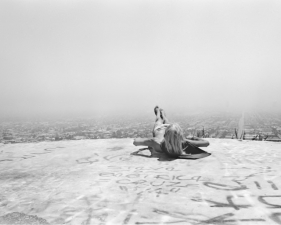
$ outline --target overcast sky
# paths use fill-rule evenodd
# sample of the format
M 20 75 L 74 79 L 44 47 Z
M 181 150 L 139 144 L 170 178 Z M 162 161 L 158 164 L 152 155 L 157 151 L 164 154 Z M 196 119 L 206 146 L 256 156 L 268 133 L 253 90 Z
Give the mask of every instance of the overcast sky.
M 172 0 L 99 1 L 73 0 L 40 1 L 30 0 L 0 0 L 0 116 L 84 113 L 131 113 L 152 111 L 156 103 L 168 111 L 177 110 L 187 112 L 200 109 L 204 110 L 281 109 L 281 1 L 213 0 L 204 1 Z

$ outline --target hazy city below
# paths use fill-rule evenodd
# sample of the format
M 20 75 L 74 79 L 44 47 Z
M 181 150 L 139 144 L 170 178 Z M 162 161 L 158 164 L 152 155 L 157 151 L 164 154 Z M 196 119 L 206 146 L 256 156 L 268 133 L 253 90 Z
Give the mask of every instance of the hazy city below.
M 155 118 L 152 111 L 149 113 L 137 116 L 103 115 L 103 116 L 60 119 L 17 120 L 8 120 L 0 122 L 0 142 L 5 144 L 14 143 L 33 142 L 52 141 L 69 140 L 92 139 L 126 138 L 147 137 L 152 137 L 152 130 Z M 206 138 L 218 138 L 237 139 L 238 129 L 243 130 L 243 135 L 241 139 L 263 141 L 261 140 L 274 141 L 281 141 L 281 113 L 245 113 L 242 128 L 241 126 L 242 114 L 226 112 L 220 113 L 204 113 L 200 112 L 187 115 L 183 113 L 170 113 L 171 122 L 178 122 L 185 132 L 185 136 L 194 136 Z
M 180 123 L 186 135 L 215 138 L 235 138 L 239 133 L 239 139 L 279 140 L 280 128 L 281 96 L 281 31 L 280 27 L 281 15 L 281 1 L 276 0 L 262 1 L 166 1 L 114 1 L 110 0 L 80 1 L 24 1 L 0 0 L 0 25 L 1 29 L 0 56 L 2 63 L 0 69 L 0 142 L 10 143 L 81 139 L 150 137 L 154 119 L 153 108 L 156 104 L 165 109 L 171 121 Z M 242 117 L 242 111 L 251 112 Z M 259 113 L 266 111 L 272 113 Z

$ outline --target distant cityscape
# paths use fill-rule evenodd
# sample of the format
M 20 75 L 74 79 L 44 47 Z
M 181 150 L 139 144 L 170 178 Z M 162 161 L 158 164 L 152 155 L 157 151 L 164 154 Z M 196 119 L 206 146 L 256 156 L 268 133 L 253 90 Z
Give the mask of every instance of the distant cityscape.
M 0 122 L 0 143 L 6 144 L 15 143 L 24 143 L 48 141 L 73 140 L 94 139 L 129 138 L 144 137 L 152 137 L 153 119 L 149 118 L 113 118 L 106 117 L 95 119 L 72 119 L 56 121 L 57 120 L 14 122 L 16 121 Z M 239 138 L 238 133 L 242 131 L 241 139 L 247 140 L 268 141 L 281 141 L 281 115 L 277 114 L 257 113 L 253 114 L 245 113 L 243 121 L 243 127 L 239 126 L 239 121 L 241 124 L 241 114 L 237 115 L 225 113 L 213 115 L 206 114 L 184 115 L 174 115 L 172 122 L 176 122 L 180 124 L 184 131 L 186 136 L 194 136 L 206 138 L 221 138 L 234 139 Z

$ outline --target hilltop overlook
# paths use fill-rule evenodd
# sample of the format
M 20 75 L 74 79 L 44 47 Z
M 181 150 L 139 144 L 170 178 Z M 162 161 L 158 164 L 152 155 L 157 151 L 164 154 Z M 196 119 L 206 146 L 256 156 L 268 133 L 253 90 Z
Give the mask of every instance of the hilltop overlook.
M 281 143 L 230 140 L 224 139 L 208 139 L 211 145 L 203 149 L 213 154 L 203 159 L 193 160 L 179 159 L 175 160 L 150 158 L 148 150 L 141 156 L 131 154 L 140 148 L 132 145 L 133 139 L 101 139 L 99 140 L 87 140 L 33 143 L 25 143 L 9 145 L 0 144 L 0 210 L 0 224 L 14 224 L 19 222 L 27 224 L 144 224 L 249 224 L 257 225 L 281 224 L 280 199 L 281 182 L 280 177 Z

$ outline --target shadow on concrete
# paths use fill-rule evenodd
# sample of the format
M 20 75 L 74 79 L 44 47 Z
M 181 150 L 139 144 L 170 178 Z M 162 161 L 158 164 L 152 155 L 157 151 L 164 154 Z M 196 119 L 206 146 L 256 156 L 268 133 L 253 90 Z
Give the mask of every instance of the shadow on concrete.
M 162 152 L 158 152 L 153 149 L 154 148 L 142 148 L 136 151 L 131 153 L 131 155 L 143 157 L 150 158 L 158 158 L 158 161 L 173 161 L 179 159 L 191 160 L 195 160 L 199 159 L 204 158 L 211 155 L 211 153 L 204 152 L 204 153 L 193 155 L 182 155 L 177 158 L 170 157 L 166 154 Z M 141 152 L 145 151 L 143 150 L 149 150 L 151 154 L 151 155 L 142 154 Z

